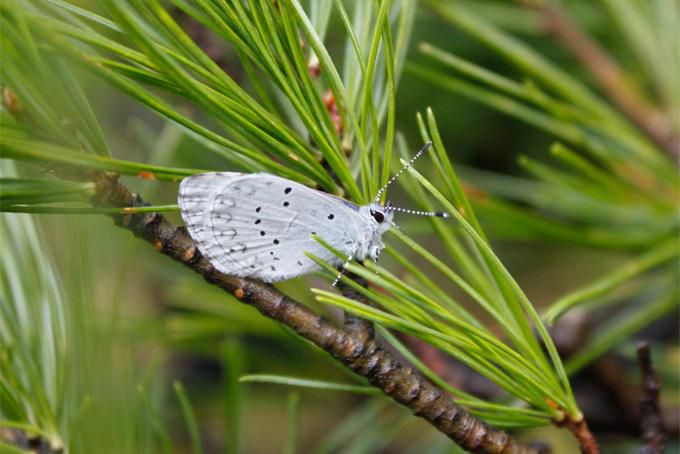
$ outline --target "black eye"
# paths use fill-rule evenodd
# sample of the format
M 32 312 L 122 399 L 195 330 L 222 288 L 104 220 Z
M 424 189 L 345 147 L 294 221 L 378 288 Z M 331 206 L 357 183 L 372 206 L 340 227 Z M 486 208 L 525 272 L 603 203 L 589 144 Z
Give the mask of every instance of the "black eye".
M 373 217 L 378 223 L 382 223 L 384 220 L 384 215 L 382 212 L 373 210 L 370 210 L 370 213 Z

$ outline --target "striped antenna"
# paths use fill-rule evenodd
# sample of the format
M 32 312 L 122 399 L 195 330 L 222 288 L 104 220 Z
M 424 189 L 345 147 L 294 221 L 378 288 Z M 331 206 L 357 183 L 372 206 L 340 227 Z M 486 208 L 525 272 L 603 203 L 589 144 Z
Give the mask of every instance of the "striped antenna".
M 437 211 L 436 212 L 432 211 L 424 211 L 407 209 L 393 206 L 386 206 L 384 211 L 390 211 L 416 215 L 421 216 L 439 217 L 444 218 L 449 218 L 450 214 L 445 212 Z
M 390 185 L 396 181 L 398 177 L 412 165 L 417 159 L 421 157 L 428 148 L 432 145 L 432 141 L 428 141 L 416 154 L 404 167 L 388 180 L 388 182 L 377 192 L 376 197 L 374 201 L 375 204 L 379 204 L 383 193 Z M 403 211 L 400 209 L 393 209 L 393 211 Z

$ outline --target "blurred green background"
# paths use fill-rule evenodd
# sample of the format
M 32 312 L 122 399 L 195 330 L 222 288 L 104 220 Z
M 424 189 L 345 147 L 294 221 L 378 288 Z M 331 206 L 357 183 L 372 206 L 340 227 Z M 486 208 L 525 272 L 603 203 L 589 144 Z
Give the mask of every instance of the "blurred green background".
M 27 339 L 24 346 L 37 361 L 24 367 L 39 371 L 37 381 L 20 396 L 2 395 L 8 401 L 36 398 L 54 426 L 43 428 L 75 452 L 325 452 L 446 453 L 458 451 L 443 435 L 386 398 L 238 380 L 248 374 L 268 374 L 362 384 L 325 353 L 171 261 L 102 216 L 9 214 L 2 214 L 3 306 L 23 300 L 41 301 L 31 314 L 4 317 L 3 332 Z M 443 5 L 459 5 L 536 50 L 555 65 L 602 95 L 602 90 L 587 69 L 548 32 L 540 10 L 510 1 L 419 2 L 415 9 L 407 63 L 397 91 L 396 126 L 414 152 L 422 144 L 415 115 L 431 107 L 437 117 L 440 134 L 471 195 L 485 191 L 509 196 L 533 178 L 518 162 L 519 155 L 551 163 L 549 151 L 556 135 L 435 83 L 418 71 L 427 70 L 451 75 L 451 69 L 418 50 L 423 41 L 518 82 L 528 79 L 527 74 L 446 18 Z M 642 321 L 600 358 L 592 358 L 572 380 L 576 397 L 605 452 L 632 452 L 641 443 L 635 421 L 622 415 L 631 403 L 621 401 L 626 389 L 615 389 L 616 382 L 633 390 L 640 382 L 634 351 L 637 339 L 650 338 L 656 365 L 663 380 L 662 399 L 673 451 L 678 445 L 678 321 L 676 291 L 658 315 Z M 600 247 L 543 236 L 479 204 L 478 212 L 484 227 L 491 233 L 494 249 L 540 312 L 564 295 L 616 269 L 649 247 Z M 203 150 L 203 145 L 91 74 L 77 71 L 115 158 L 178 167 L 227 170 L 234 168 Z M 567 357 L 594 339 L 605 321 L 648 302 L 658 286 L 678 287 L 677 259 L 674 264 L 615 290 L 626 305 L 609 305 L 606 300 L 572 310 L 554 330 L 556 342 Z M 634 86 L 655 104 L 663 103 L 637 53 L 623 37 L 607 2 L 563 1 L 564 10 L 617 60 Z M 233 48 L 175 10 L 176 17 L 236 81 L 251 89 Z M 124 177 L 124 182 L 154 204 L 174 204 L 178 184 Z M 558 453 L 578 450 L 569 433 L 551 427 L 518 431 L 519 439 L 545 441 Z M 440 244 L 427 223 L 403 218 L 401 228 L 433 252 Z M 343 55 L 344 31 L 335 13 L 330 20 L 326 42 L 331 55 Z M 293 281 L 278 285 L 284 292 L 317 308 L 307 282 Z M 2 160 L 2 176 L 41 174 L 33 165 Z M 481 382 L 474 391 L 493 396 L 497 390 L 443 356 L 465 380 Z M 394 189 L 389 198 L 400 206 L 413 206 L 406 191 Z M 176 99 L 175 109 L 202 118 L 195 107 Z M 430 174 L 432 164 L 426 157 L 416 165 L 423 174 Z M 399 275 L 399 266 L 386 256 L 382 265 Z M 97 1 L 79 1 L 79 6 L 98 11 Z M 516 206 L 532 211 L 534 207 L 520 196 Z M 325 289 L 327 282 L 312 276 L 312 285 Z M 677 103 L 667 107 L 678 125 Z M 332 317 L 341 317 L 335 309 L 323 308 Z M 679 2 L 666 2 L 677 15 Z M 673 56 L 678 57 L 678 41 L 673 42 Z M 170 213 L 171 220 L 180 224 L 179 215 Z M 527 183 L 527 192 L 542 190 Z M 669 62 L 669 71 L 677 71 L 677 64 Z M 14 385 L 4 382 L 4 392 Z

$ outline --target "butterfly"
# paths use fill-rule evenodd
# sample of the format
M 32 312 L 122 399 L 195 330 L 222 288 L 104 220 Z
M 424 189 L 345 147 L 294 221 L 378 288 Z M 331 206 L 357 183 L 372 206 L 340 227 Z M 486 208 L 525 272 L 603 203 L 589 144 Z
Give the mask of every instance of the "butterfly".
M 368 258 L 377 261 L 384 246 L 381 236 L 393 225 L 392 221 L 395 211 L 427 216 L 449 217 L 447 213 L 411 210 L 395 207 L 389 202 L 384 206 L 379 203 L 383 193 L 394 181 L 424 153 L 432 142 L 428 142 L 412 159 L 379 190 L 372 204 L 360 206 L 336 196 L 310 188 L 299 183 L 277 176 L 265 173 L 212 172 L 193 175 L 181 181 L 178 198 L 180 212 L 190 235 L 203 255 L 207 257 L 216 269 L 224 274 L 258 279 L 269 283 L 290 279 L 320 270 L 319 266 L 307 254 L 313 255 L 341 269 L 333 284 L 337 284 L 345 267 L 354 259 L 362 261 Z M 314 235 L 349 258 L 345 262 L 315 239 Z

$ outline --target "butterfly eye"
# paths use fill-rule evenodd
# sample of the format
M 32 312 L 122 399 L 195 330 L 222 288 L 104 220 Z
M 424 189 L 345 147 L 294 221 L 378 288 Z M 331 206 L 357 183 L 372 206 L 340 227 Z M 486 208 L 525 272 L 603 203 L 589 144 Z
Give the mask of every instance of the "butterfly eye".
M 370 213 L 376 221 L 376 222 L 380 223 L 384 222 L 384 215 L 382 212 L 373 210 L 370 210 Z

